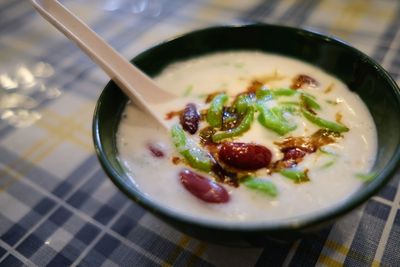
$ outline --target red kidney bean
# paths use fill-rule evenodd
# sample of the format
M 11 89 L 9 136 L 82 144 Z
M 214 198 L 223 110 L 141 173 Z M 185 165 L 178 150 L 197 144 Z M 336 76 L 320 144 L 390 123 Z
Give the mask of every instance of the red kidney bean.
M 151 155 L 157 158 L 161 158 L 164 157 L 164 153 L 160 148 L 153 144 L 149 143 L 148 142 L 147 147 L 151 153 Z
M 188 169 L 183 169 L 179 174 L 181 182 L 185 188 L 195 196 L 200 199 L 206 202 L 213 203 L 224 203 L 229 201 L 229 195 L 225 188 L 215 182 Z
M 180 115 L 180 125 L 181 123 L 183 129 L 191 134 L 193 134 L 197 131 L 200 119 L 200 115 L 196 107 L 193 103 L 188 103 L 185 108 Z
M 306 154 L 306 152 L 299 148 L 295 147 L 291 148 L 288 148 L 281 150 L 284 154 L 284 156 L 283 160 L 294 159 L 292 160 L 302 159 Z
M 229 166 L 242 170 L 256 170 L 268 166 L 271 160 L 272 156 L 271 151 L 267 148 L 261 145 L 251 144 L 247 143 L 231 142 L 224 142 L 220 147 L 218 154 L 220 160 Z

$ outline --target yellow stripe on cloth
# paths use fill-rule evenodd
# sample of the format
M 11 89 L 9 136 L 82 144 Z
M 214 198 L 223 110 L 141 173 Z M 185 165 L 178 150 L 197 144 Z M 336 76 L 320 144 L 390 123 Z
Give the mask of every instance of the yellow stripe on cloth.
M 175 261 L 182 252 L 187 245 L 191 239 L 189 236 L 183 234 L 178 243 L 176 248 L 169 254 L 165 261 L 162 265 L 162 267 L 166 267 L 173 266 Z
M 197 260 L 202 257 L 207 248 L 207 244 L 203 242 L 199 241 L 198 241 L 199 243 L 194 250 L 193 253 L 189 259 L 188 258 L 187 266 L 197 266 L 196 263 Z
M 31 155 L 34 154 L 38 152 L 42 148 L 46 146 L 49 142 L 49 138 L 47 137 L 41 139 L 37 141 L 30 147 L 25 151 L 22 154 L 22 155 L 15 160 L 11 162 L 6 166 L 3 166 L 3 169 L 0 170 L 0 179 L 5 179 L 6 176 L 9 176 L 10 178 L 7 182 L 3 183 L 0 188 L 0 192 L 4 191 L 11 186 L 14 182 L 15 181 L 19 180 L 23 175 L 25 173 L 29 172 L 29 171 L 32 167 L 28 168 L 28 167 L 18 171 L 14 170 L 16 169 L 15 167 L 30 159 L 31 156 L 34 159 L 36 157 Z
M 385 21 L 390 21 L 396 14 L 395 9 L 386 9 L 378 8 L 369 1 L 359 0 L 355 0 L 353 1 L 346 1 L 344 5 L 343 3 L 338 1 L 323 1 L 322 8 L 329 12 L 335 12 L 337 17 L 336 21 L 331 24 L 330 29 L 330 33 L 344 39 L 349 38 L 350 34 L 357 30 L 363 18 L 373 17 L 376 18 L 378 17 Z
M 87 121 L 83 119 L 82 112 L 88 109 L 87 104 L 74 112 L 71 117 L 76 119 L 76 121 L 69 119 L 64 119 L 60 116 L 57 117 L 57 122 L 56 127 L 52 128 L 52 131 L 48 132 L 53 139 L 51 143 L 46 145 L 48 146 L 38 155 L 30 162 L 37 163 L 42 160 L 48 156 L 62 143 L 71 138 L 76 131 L 82 131 Z M 55 113 L 49 114 L 49 111 L 43 111 L 44 116 L 48 115 L 55 116 Z M 84 146 L 83 148 L 88 148 Z
M 343 264 L 337 261 L 326 255 L 322 254 L 319 256 L 318 263 L 329 267 L 338 267 L 343 266 Z
M 68 117 L 64 117 L 50 110 L 44 110 L 43 113 L 44 116 L 48 116 L 54 118 L 57 122 L 57 124 L 53 124 L 48 121 L 44 120 L 39 121 L 38 125 L 52 134 L 61 136 L 72 143 L 84 149 L 89 152 L 93 152 L 93 146 L 89 139 L 90 139 L 92 133 L 84 127 L 90 122 L 87 121 L 91 119 L 84 116 L 81 116 L 81 114 L 86 114 L 90 110 L 92 110 L 92 105 L 85 105 Z M 87 140 L 83 140 L 76 136 L 75 133 L 80 133 L 90 138 Z
M 0 172 L 0 179 L 4 179 L 5 175 L 11 178 L 0 186 L 0 192 L 4 191 L 12 185 L 16 181 L 27 174 L 34 166 L 36 164 L 50 155 L 59 145 L 68 140 L 91 152 L 93 150 L 92 146 L 84 142 L 73 137 L 75 132 L 83 130 L 87 121 L 84 116 L 80 116 L 86 111 L 87 112 L 93 106 L 85 105 L 73 112 L 70 118 L 65 118 L 47 110 L 43 111 L 44 116 L 41 118 L 46 118 L 46 116 L 52 116 L 57 118 L 57 124 L 50 128 L 48 123 L 43 121 L 43 119 L 37 122 L 37 126 L 42 127 L 48 131 L 48 135 L 40 139 L 34 143 L 15 160 L 9 163 L 7 167 L 5 165 Z M 27 164 L 22 168 L 18 170 L 16 167 L 24 162 L 28 162 L 33 164 Z
M 372 258 L 355 251 L 335 241 L 331 240 L 327 240 L 324 245 L 325 247 L 330 249 L 335 252 L 342 254 L 347 257 L 358 260 L 358 261 L 366 263 Z M 328 266 L 343 266 L 343 264 L 337 261 L 331 257 L 327 255 L 321 254 L 318 260 L 318 263 L 324 264 Z M 380 262 L 373 260 L 372 262 L 372 266 L 380 266 Z M 335 264 L 339 264 L 340 265 L 335 265 Z
M 356 29 L 359 23 L 361 18 L 363 18 L 368 9 L 369 6 L 367 2 L 362 0 L 361 1 L 355 0 L 357 1 L 348 1 L 345 7 L 342 12 L 342 15 L 338 17 L 338 20 L 334 23 L 333 34 L 339 35 L 339 32 L 336 32 L 336 29 L 347 29 L 345 34 L 341 33 L 341 38 L 345 38 Z
M 344 255 L 347 255 L 349 251 L 349 248 L 336 242 L 332 240 L 327 240 L 325 243 L 325 247 L 329 248 L 330 249 L 340 253 Z
M 19 173 L 14 171 L 13 169 L 8 166 L 5 165 L 0 171 L 0 178 L 2 178 L 3 179 L 6 175 L 10 177 L 6 182 L 1 185 L 0 189 L 0 193 L 1 193 L 7 189 L 14 181 L 19 179 L 22 177 Z

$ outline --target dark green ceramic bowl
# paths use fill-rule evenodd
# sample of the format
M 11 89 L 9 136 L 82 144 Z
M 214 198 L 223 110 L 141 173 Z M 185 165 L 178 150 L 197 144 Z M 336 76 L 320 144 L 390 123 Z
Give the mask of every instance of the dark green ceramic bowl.
M 165 67 L 172 62 L 202 55 L 207 53 L 230 50 L 260 50 L 296 58 L 312 64 L 337 77 L 360 96 L 369 108 L 377 127 L 379 150 L 373 170 L 378 174 L 377 178 L 357 192 L 351 199 L 341 206 L 303 218 L 288 220 L 273 224 L 263 224 L 250 226 L 242 225 L 230 227 L 219 224 L 206 223 L 174 213 L 166 207 L 157 205 L 145 197 L 134 185 L 117 159 L 117 153 L 115 137 L 121 114 L 127 99 L 113 82 L 108 83 L 98 101 L 94 116 L 93 127 L 94 142 L 99 159 L 104 169 L 116 186 L 130 198 L 183 232 L 201 239 L 231 245 L 262 245 L 266 240 L 275 239 L 281 240 L 295 238 L 305 233 L 311 232 L 320 226 L 327 224 L 366 201 L 385 185 L 395 171 L 400 158 L 400 97 L 399 88 L 385 70 L 370 58 L 342 41 L 313 32 L 289 27 L 257 24 L 258 25 L 231 26 L 208 28 L 183 35 L 156 46 L 135 57 L 132 62 L 150 76 L 156 75 Z

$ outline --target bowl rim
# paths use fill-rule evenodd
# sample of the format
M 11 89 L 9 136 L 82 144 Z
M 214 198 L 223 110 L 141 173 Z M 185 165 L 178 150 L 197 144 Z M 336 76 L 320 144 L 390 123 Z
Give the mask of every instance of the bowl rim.
M 96 154 L 104 170 L 113 183 L 128 197 L 155 214 L 178 222 L 202 228 L 232 232 L 254 233 L 255 232 L 277 232 L 303 229 L 315 226 L 323 222 L 327 222 L 343 215 L 359 206 L 375 194 L 385 185 L 397 170 L 397 165 L 400 160 L 400 142 L 397 144 L 392 157 L 375 179 L 356 192 L 346 200 L 323 211 L 286 219 L 282 221 L 260 222 L 253 223 L 249 222 L 244 223 L 239 221 L 234 223 L 222 221 L 214 221 L 210 219 L 200 219 L 194 216 L 190 216 L 161 205 L 151 200 L 143 193 L 129 185 L 119 175 L 108 160 L 101 140 L 99 124 L 99 112 L 102 108 L 103 100 L 106 91 L 111 89 L 114 85 L 113 81 L 109 81 L 103 90 L 98 100 L 94 111 L 92 127 L 93 139 Z M 368 64 L 374 67 L 380 76 L 390 84 L 398 103 L 400 103 L 400 90 L 397 84 L 387 71 L 374 60 L 362 52 L 341 39 L 312 30 L 281 25 L 261 23 L 247 23 L 243 24 L 221 25 L 203 28 L 177 35 L 146 49 L 137 55 L 132 60 L 132 62 L 138 58 L 167 43 L 173 42 L 189 35 L 194 35 L 208 31 L 220 30 L 236 28 L 250 28 L 257 27 L 282 29 L 288 31 L 294 31 L 311 36 L 312 38 L 323 39 L 332 43 L 342 46 L 356 54 Z

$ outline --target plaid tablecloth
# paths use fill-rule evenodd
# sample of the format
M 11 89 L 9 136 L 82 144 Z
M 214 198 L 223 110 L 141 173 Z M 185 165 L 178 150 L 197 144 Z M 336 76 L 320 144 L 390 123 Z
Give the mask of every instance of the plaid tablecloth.
M 7 266 L 186 266 L 309 266 L 316 265 L 339 266 L 400 266 L 400 205 L 399 172 L 386 187 L 363 206 L 313 237 L 302 239 L 290 244 L 267 243 L 264 248 L 250 249 L 229 248 L 198 241 L 173 229 L 142 209 L 120 193 L 103 172 L 95 156 L 91 136 L 91 120 L 96 100 L 108 79 L 84 54 L 34 12 L 28 1 L 16 0 L 0 0 L 0 266 Z M 304 0 L 265 1 L 249 0 L 186 1 L 182 0 L 83 0 L 63 2 L 129 59 L 147 47 L 177 34 L 212 25 L 256 21 L 303 27 L 340 37 L 374 58 L 384 66 L 399 83 L 400 77 L 400 2 L 395 0 L 357 1 L 334 0 L 328 1 Z

